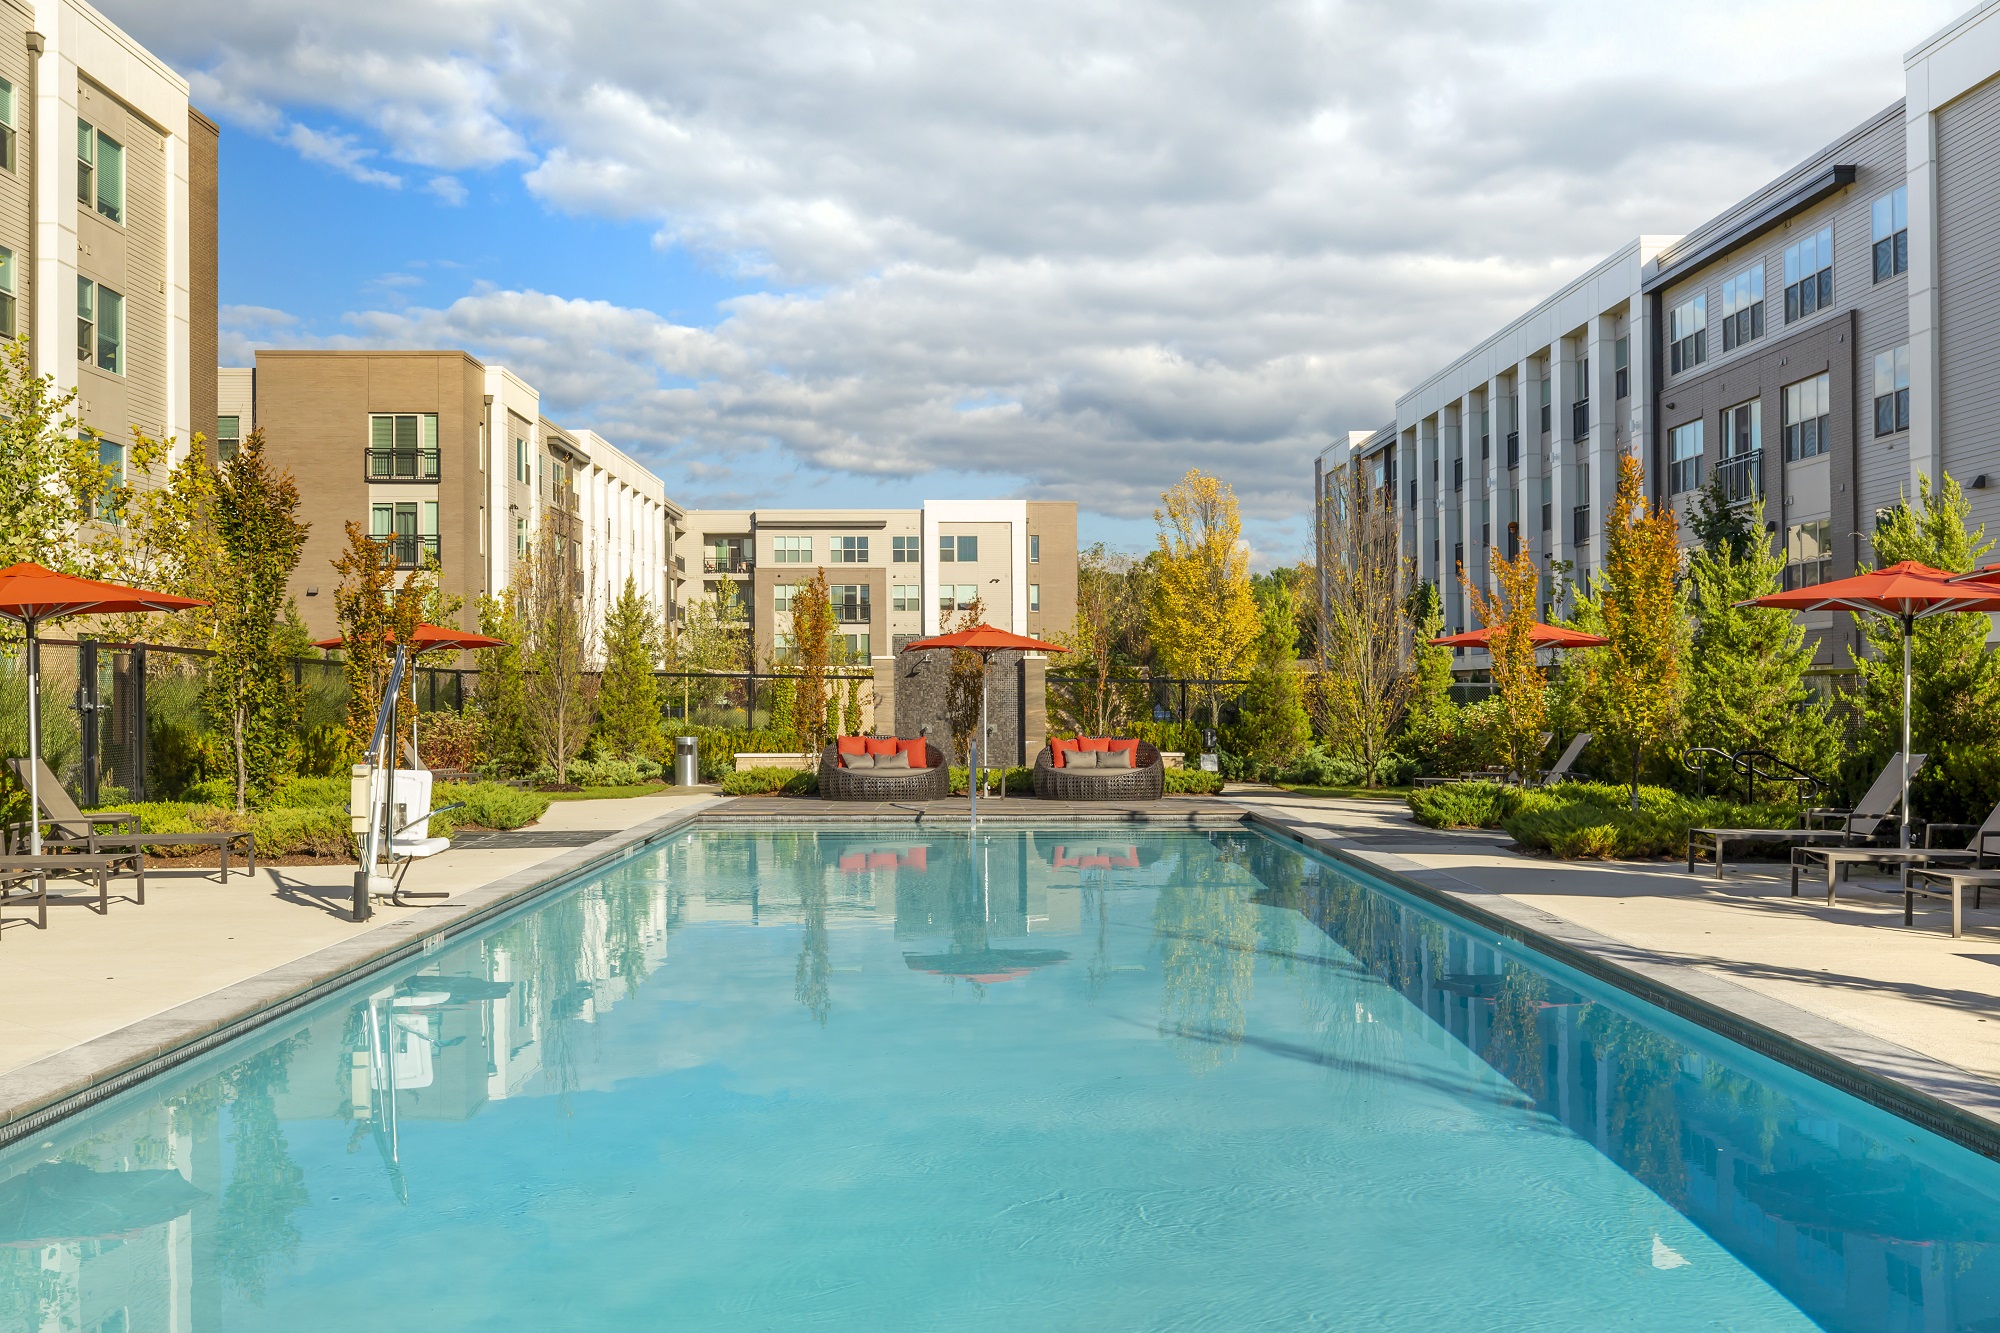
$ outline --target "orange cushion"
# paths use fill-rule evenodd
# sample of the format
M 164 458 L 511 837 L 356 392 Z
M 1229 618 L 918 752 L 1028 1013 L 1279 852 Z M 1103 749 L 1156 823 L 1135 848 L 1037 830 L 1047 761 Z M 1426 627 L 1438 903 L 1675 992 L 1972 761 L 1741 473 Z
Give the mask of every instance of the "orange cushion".
M 893 738 L 885 738 L 881 739 L 869 738 L 866 742 L 866 753 L 877 756 L 884 756 L 896 753 L 902 748 L 901 742 Z
M 1079 738 L 1078 745 L 1083 752 L 1090 753 L 1101 753 L 1106 752 L 1112 747 L 1112 741 L 1108 738 Z
M 1123 751 L 1130 756 L 1130 767 L 1138 768 L 1139 764 L 1137 752 L 1139 744 L 1138 739 L 1114 739 L 1108 742 L 1107 750 L 1112 752 Z
M 837 739 L 837 752 L 842 755 L 853 754 L 864 754 L 869 753 L 867 746 L 867 738 L 856 736 L 842 736 Z
M 927 847 L 922 846 L 909 849 L 906 856 L 899 861 L 899 865 L 919 871 L 925 871 L 927 867 Z
M 839 869 L 843 872 L 853 873 L 862 871 L 866 869 L 867 859 L 866 854 L 854 853 L 840 855 L 838 862 Z
M 1052 767 L 1061 768 L 1065 766 L 1064 757 L 1066 752 L 1077 748 L 1078 744 L 1077 740 L 1073 738 L 1052 738 L 1050 742 L 1052 753 Z
M 871 852 L 868 857 L 868 866 L 869 870 L 884 869 L 894 869 L 897 865 L 897 853 L 891 852 Z
M 899 740 L 897 744 L 908 757 L 910 769 L 927 768 L 927 744 L 926 739 L 920 738 Z

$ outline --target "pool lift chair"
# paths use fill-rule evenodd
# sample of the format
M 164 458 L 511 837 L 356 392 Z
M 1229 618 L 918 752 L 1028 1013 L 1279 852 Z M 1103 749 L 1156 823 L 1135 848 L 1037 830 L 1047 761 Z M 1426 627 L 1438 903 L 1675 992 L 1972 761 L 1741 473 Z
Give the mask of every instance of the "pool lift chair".
M 352 908 L 355 921 L 369 919 L 374 900 L 385 900 L 396 906 L 408 906 L 407 900 L 448 898 L 449 890 L 407 890 L 402 883 L 412 863 L 450 849 L 450 839 L 427 835 L 430 816 L 462 807 L 463 802 L 431 809 L 432 775 L 418 760 L 412 768 L 397 769 L 394 746 L 396 706 L 402 677 L 408 666 L 406 648 L 399 642 L 367 752 L 368 762 L 354 765 L 351 771 L 350 827 L 361 843 L 361 855 L 354 882 Z

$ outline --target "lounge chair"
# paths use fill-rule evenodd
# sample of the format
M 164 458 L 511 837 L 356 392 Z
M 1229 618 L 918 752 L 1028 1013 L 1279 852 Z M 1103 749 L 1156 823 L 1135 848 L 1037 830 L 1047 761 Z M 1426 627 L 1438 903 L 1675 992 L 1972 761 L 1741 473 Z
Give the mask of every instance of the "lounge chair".
M 101 812 L 86 814 L 79 809 L 44 760 L 36 758 L 39 805 L 47 827 L 43 849 L 72 850 L 92 854 L 122 850 L 137 853 L 147 846 L 216 846 L 220 854 L 219 881 L 227 883 L 231 848 L 241 842 L 246 856 L 248 873 L 255 875 L 255 836 L 248 831 L 147 834 L 142 831 L 140 816 L 129 812 Z M 6 761 L 25 791 L 29 783 L 25 759 L 11 758 Z
M 1900 752 L 1892 757 L 1853 810 L 1811 809 L 1803 814 L 1807 827 L 1784 829 L 1695 828 L 1689 831 L 1687 861 L 1688 873 L 1695 873 L 1698 852 L 1706 850 L 1713 854 L 1716 877 L 1721 878 L 1728 843 L 1830 843 L 1850 847 L 1858 840 L 1874 839 L 1892 818 L 1900 802 L 1902 780 Z M 1922 768 L 1927 755 L 1911 754 L 1909 772 L 1913 775 Z M 1840 821 L 1836 827 L 1810 827 L 1813 820 L 1833 818 Z
M 1141 740 L 1133 743 L 1131 766 L 1113 768 L 1056 766 L 1054 743 L 1045 745 L 1038 754 L 1033 772 L 1033 789 L 1038 799 L 1072 801 L 1146 801 L 1162 799 L 1164 792 L 1164 762 L 1156 747 Z
M 1797 897 L 1801 869 L 1816 864 L 1824 867 L 1827 905 L 1834 904 L 1837 881 L 1846 877 L 1857 864 L 1898 869 L 1913 867 L 1985 870 L 1989 848 L 2000 859 L 2000 806 L 1996 806 L 1983 823 L 1976 825 L 1947 823 L 1926 825 L 1923 848 L 1864 848 L 1800 845 L 1791 848 L 1791 894 Z M 1971 836 L 1965 849 L 1943 849 L 1932 846 L 1938 830 L 1968 831 Z M 1907 918 L 1910 894 L 1925 891 L 1905 889 Z M 1951 894 L 1956 911 L 1957 897 Z
M 1905 926 L 1913 924 L 1914 899 L 1918 896 L 1931 897 L 1949 901 L 1952 909 L 1952 937 L 1962 937 L 1962 893 L 1967 888 L 1974 890 L 1974 908 L 1978 908 L 1983 887 L 2000 887 L 2000 870 L 1909 864 L 1903 867 L 1901 888 L 1905 904 Z
M 1432 776 L 1415 778 L 1414 785 L 1420 787 L 1447 785 L 1466 782 L 1481 782 L 1490 781 L 1513 782 L 1518 780 L 1518 775 L 1501 766 L 1494 766 L 1481 771 L 1450 776 Z M 1533 757 L 1538 758 L 1554 736 L 1552 731 L 1543 731 L 1538 734 Z
M 74 876 L 94 880 L 97 891 L 97 912 L 108 916 L 110 877 L 121 872 L 135 874 L 137 883 L 136 903 L 143 906 L 145 901 L 145 870 L 143 853 L 134 852 L 95 854 L 56 854 L 36 856 L 9 852 L 0 855 L 0 903 L 15 901 L 16 885 L 26 880 L 33 880 L 37 889 L 31 897 L 39 906 L 38 927 L 47 929 L 48 879 L 52 876 Z M 18 833 L 25 834 L 25 825 L 10 826 L 9 841 Z
M 1538 785 L 1549 786 L 1568 778 L 1571 769 L 1582 751 L 1593 738 L 1593 733 L 1577 733 L 1553 767 L 1540 773 Z
M 823 800 L 890 802 L 944 800 L 950 796 L 950 772 L 943 751 L 927 739 L 918 742 L 914 738 L 901 742 L 903 755 L 910 756 L 916 744 L 922 744 L 925 761 L 923 767 L 909 766 L 898 767 L 850 766 L 844 761 L 839 740 L 823 749 L 819 770 L 819 795 Z M 886 754 L 868 754 L 867 759 L 896 757 Z M 876 738 L 878 749 L 886 743 L 887 738 Z M 854 738 L 847 738 L 851 751 Z

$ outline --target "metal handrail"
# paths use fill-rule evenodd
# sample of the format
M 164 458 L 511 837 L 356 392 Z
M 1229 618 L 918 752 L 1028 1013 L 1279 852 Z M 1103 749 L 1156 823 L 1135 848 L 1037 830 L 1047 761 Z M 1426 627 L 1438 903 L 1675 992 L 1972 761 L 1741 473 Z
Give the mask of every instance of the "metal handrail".
M 1757 781 L 1792 784 L 1802 807 L 1806 802 L 1807 791 L 1815 794 L 1828 790 L 1828 784 L 1822 779 L 1780 758 L 1766 749 L 1755 746 L 1732 752 L 1709 746 L 1688 747 L 1679 758 L 1684 769 L 1697 775 L 1701 782 L 1698 793 L 1705 795 L 1707 756 L 1714 756 L 1726 762 L 1731 769 L 1746 779 L 1750 801 L 1755 802 Z M 1759 759 L 1784 772 L 1773 772 L 1757 766 Z

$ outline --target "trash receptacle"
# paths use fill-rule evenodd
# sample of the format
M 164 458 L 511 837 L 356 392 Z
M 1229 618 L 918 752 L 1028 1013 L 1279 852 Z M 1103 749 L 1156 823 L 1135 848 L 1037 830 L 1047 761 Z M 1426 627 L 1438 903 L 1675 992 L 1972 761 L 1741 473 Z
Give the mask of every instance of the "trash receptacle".
M 697 738 L 684 736 L 676 739 L 673 776 L 674 785 L 691 787 L 700 784 L 698 744 Z

